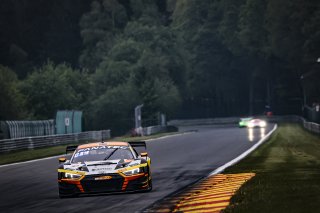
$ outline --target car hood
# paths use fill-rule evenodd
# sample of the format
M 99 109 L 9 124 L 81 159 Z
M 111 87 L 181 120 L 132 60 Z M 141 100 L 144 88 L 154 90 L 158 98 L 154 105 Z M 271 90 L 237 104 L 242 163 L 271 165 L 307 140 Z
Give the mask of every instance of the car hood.
M 118 159 L 120 160 L 116 160 L 96 161 L 89 161 L 82 163 L 65 164 L 63 169 L 68 170 L 85 172 L 86 175 L 102 174 L 117 173 L 119 169 L 120 170 L 126 168 L 127 168 L 141 164 L 141 160 L 139 159 L 128 162 Z

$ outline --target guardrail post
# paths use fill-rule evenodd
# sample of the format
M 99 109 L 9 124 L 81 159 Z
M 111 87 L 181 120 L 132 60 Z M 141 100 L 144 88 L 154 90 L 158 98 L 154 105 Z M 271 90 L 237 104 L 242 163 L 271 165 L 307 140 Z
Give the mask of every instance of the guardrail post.
M 29 142 L 28 149 L 34 149 L 34 145 L 33 142 L 32 137 L 29 137 L 28 140 Z
M 74 136 L 74 141 L 78 143 L 79 141 L 79 136 L 78 138 L 79 134 L 77 132 Z

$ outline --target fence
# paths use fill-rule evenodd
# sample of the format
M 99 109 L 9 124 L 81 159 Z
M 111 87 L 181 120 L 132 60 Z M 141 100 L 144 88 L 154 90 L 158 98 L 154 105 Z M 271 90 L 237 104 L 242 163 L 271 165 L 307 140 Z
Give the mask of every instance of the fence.
M 166 130 L 166 126 L 162 126 L 158 125 L 157 126 L 153 126 L 145 127 L 143 129 L 143 135 L 147 136 L 158 133 L 163 132 L 167 131 Z
M 300 116 L 292 115 L 290 116 L 277 116 L 271 117 L 267 119 L 270 122 L 287 122 L 300 123 L 303 127 L 311 132 L 315 133 L 320 134 L 320 125 L 316 123 L 307 121 L 306 119 Z
M 78 143 L 86 141 L 100 141 L 111 138 L 111 134 L 110 130 L 102 130 L 100 131 L 93 131 L 78 133 L 59 135 L 42 136 L 34 137 L 27 137 L 23 138 L 11 139 L 0 140 L 0 153 L 19 150 L 27 149 L 31 149 L 52 146 L 63 145 L 67 144 Z
M 241 117 L 229 117 L 227 118 L 219 118 L 199 119 L 177 120 L 173 120 L 168 122 L 169 125 L 180 126 L 204 125 L 235 125 L 239 122 L 240 118 Z M 316 123 L 307 121 L 307 120 L 300 116 L 292 115 L 288 115 L 286 116 L 270 116 L 272 117 L 261 116 L 255 117 L 257 118 L 264 119 L 270 122 L 276 123 L 281 122 L 286 122 L 299 123 L 306 129 L 312 132 L 320 134 L 320 125 Z
M 300 117 L 300 122 L 304 128 L 314 133 L 320 134 L 320 125 L 316 123 L 312 122 L 309 122 L 304 119 L 305 118 Z
M 311 107 L 305 106 L 304 109 L 304 117 L 305 117 L 310 121 L 316 123 L 320 123 L 320 111 L 319 107 L 320 108 L 319 104 L 317 105 L 313 106 L 315 107 Z
M 2 121 L 1 123 L 1 127 L 0 127 L 3 133 L 2 137 L 7 138 L 17 138 L 34 136 L 53 135 L 55 131 L 54 128 L 54 120 L 41 120 L 37 121 Z
M 220 124 L 218 125 L 225 124 L 236 124 L 239 120 L 241 118 L 237 117 L 229 117 L 225 118 L 211 118 L 195 119 L 177 120 L 172 120 L 168 122 L 168 125 L 178 126 L 182 126 L 199 125 L 211 125 Z
M 70 110 L 65 110 L 63 111 L 57 111 L 56 116 L 55 122 L 56 126 L 56 134 L 61 134 L 80 133 L 82 130 L 82 111 Z

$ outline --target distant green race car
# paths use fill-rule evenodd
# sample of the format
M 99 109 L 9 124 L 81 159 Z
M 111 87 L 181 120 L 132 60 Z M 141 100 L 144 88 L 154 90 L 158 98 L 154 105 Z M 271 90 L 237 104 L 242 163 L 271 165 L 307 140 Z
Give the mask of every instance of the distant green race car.
M 240 128 L 245 127 L 247 127 L 249 122 L 254 118 L 248 117 L 250 118 L 240 118 L 239 125 Z

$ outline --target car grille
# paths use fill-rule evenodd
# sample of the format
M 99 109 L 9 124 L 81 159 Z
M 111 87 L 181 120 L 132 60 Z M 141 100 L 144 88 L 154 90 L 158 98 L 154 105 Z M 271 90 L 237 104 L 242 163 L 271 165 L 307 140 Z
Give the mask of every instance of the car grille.
M 108 192 L 121 191 L 124 179 L 123 177 L 118 174 L 103 174 L 99 175 L 89 175 L 85 177 L 85 178 L 81 180 L 81 184 L 85 192 Z M 104 176 L 109 176 L 113 177 L 111 179 L 97 180 L 95 179 Z
M 142 186 L 147 184 L 143 182 L 146 182 L 148 179 L 148 177 L 142 177 L 135 180 L 131 181 L 130 180 L 126 189 L 128 191 L 132 191 L 136 190 L 143 189 Z

